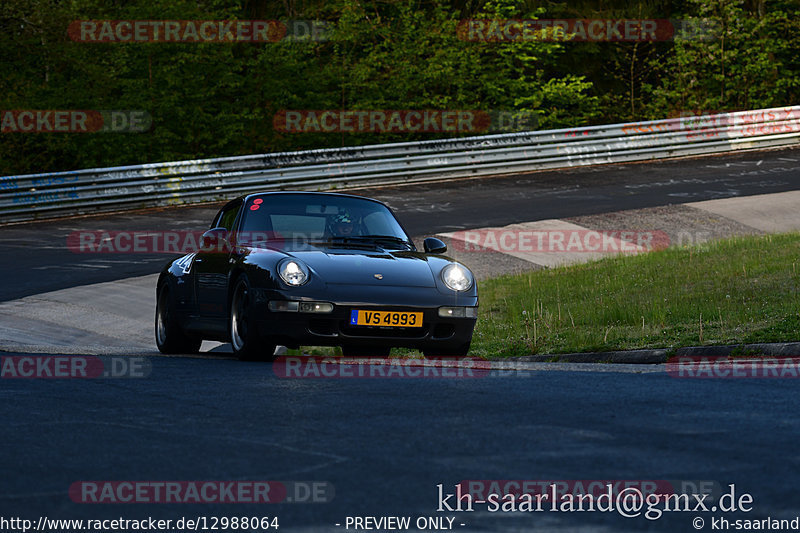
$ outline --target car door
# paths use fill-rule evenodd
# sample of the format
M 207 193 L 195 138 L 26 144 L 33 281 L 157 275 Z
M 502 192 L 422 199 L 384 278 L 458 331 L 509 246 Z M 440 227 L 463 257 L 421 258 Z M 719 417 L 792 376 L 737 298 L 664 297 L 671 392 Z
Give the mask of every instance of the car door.
M 227 291 L 229 268 L 231 252 L 230 246 L 221 244 L 208 250 L 200 249 L 194 259 L 194 265 L 197 308 L 204 322 L 207 322 L 207 326 L 221 331 L 227 328 Z M 242 201 L 238 200 L 225 206 L 217 215 L 211 229 L 218 228 L 224 228 L 230 235 L 236 226 L 242 206 Z

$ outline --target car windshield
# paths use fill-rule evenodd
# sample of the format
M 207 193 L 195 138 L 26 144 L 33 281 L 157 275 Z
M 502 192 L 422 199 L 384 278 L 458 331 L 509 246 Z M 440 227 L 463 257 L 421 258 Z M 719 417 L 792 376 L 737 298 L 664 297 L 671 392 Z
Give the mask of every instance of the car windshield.
M 270 241 L 301 243 L 311 243 L 376 245 L 386 248 L 413 248 L 413 244 L 390 211 L 382 204 L 369 200 L 342 196 L 328 195 L 274 194 L 250 197 L 245 206 L 238 241 L 252 243 Z

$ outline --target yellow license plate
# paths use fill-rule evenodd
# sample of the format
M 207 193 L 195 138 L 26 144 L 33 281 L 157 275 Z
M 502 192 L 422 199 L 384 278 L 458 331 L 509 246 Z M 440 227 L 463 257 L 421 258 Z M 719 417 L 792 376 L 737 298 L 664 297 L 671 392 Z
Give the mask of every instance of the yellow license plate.
M 402 312 L 382 311 L 352 310 L 351 315 L 350 324 L 358 326 L 377 326 L 400 327 L 421 327 L 423 319 L 423 312 Z

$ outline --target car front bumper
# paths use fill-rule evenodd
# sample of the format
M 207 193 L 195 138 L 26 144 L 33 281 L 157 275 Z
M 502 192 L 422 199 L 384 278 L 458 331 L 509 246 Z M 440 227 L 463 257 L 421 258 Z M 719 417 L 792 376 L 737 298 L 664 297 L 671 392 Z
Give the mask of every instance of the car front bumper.
M 461 307 L 476 310 L 478 296 L 461 294 L 444 295 L 431 288 L 386 287 L 355 298 L 342 287 L 337 290 L 327 290 L 324 294 L 296 296 L 293 291 L 257 290 L 254 299 L 253 319 L 261 334 L 275 340 L 277 344 L 293 347 L 303 345 L 365 347 L 374 346 L 404 347 L 429 350 L 456 350 L 468 344 L 471 340 L 476 321 L 475 317 L 443 317 L 438 315 L 440 307 Z M 350 323 L 351 311 L 355 309 L 398 312 L 423 312 L 422 327 L 356 326 Z M 269 302 L 323 302 L 333 304 L 333 310 L 328 313 L 293 311 L 270 311 Z

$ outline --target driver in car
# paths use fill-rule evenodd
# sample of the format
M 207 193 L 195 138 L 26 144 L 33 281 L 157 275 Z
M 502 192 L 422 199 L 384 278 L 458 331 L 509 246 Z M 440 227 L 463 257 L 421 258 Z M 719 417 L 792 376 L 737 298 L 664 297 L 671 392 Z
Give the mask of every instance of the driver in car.
M 332 235 L 339 237 L 339 236 L 344 237 L 352 236 L 356 234 L 356 225 L 353 219 L 347 211 L 334 216 L 330 225 Z

